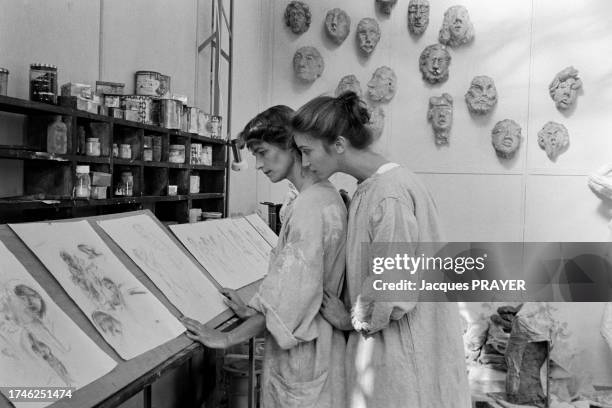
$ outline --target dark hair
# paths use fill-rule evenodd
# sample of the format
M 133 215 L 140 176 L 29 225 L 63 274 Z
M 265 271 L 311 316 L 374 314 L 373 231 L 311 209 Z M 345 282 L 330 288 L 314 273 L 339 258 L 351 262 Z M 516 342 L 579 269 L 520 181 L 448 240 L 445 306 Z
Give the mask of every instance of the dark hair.
M 239 136 L 240 141 L 246 144 L 248 148 L 253 148 L 257 143 L 264 142 L 272 144 L 284 150 L 292 150 L 294 145 L 290 127 L 291 117 L 294 111 L 290 107 L 283 105 L 276 105 L 256 115 L 253 119 L 249 121 Z
M 372 133 L 365 125 L 369 122 L 370 116 L 365 104 L 354 91 L 346 91 L 336 98 L 325 96 L 321 96 L 313 99 L 300 108 L 293 117 L 291 124 L 294 131 L 309 134 L 313 137 L 324 140 L 329 144 L 333 143 L 339 135 L 345 137 L 354 148 L 363 149 L 370 145 L 373 141 Z

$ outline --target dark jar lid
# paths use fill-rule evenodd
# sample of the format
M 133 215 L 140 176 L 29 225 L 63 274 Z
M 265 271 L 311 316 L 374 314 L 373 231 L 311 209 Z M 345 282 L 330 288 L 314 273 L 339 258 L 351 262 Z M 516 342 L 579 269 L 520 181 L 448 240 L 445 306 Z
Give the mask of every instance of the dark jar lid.
M 5 68 L 0 67 L 0 73 L 2 73 L 9 74 L 9 70 Z
M 33 63 L 29 65 L 31 69 L 40 69 L 57 70 L 57 66 L 51 64 Z

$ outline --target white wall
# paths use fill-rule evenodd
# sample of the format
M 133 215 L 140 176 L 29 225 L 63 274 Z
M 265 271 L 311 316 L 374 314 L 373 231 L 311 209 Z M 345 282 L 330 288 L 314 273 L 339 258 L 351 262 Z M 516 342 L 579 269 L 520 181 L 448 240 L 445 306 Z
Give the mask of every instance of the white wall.
M 425 47 L 436 42 L 445 10 L 458 2 L 451 0 L 430 1 L 430 25 L 420 39 L 411 38 L 407 28 L 407 1 L 399 1 L 389 18 L 378 13 L 373 0 L 309 0 L 313 23 L 307 33 L 297 36 L 284 26 L 283 13 L 288 1 L 272 1 L 271 41 L 250 54 L 271 52 L 267 78 L 271 78 L 268 91 L 271 104 L 285 104 L 297 108 L 317 95 L 333 92 L 342 75 L 355 74 L 364 88 L 377 67 L 388 64 L 398 76 L 398 90 L 394 99 L 383 107 L 386 112 L 385 131 L 376 148 L 393 160 L 405 165 L 421 175 L 437 200 L 449 241 L 609 241 L 612 236 L 607 224 L 612 217 L 612 209 L 594 196 L 586 185 L 586 176 L 612 160 L 612 140 L 607 133 L 612 121 L 609 111 L 612 99 L 612 54 L 605 52 L 612 41 L 612 3 L 605 0 L 590 0 L 585 2 L 542 0 L 521 1 L 497 0 L 494 5 L 475 0 L 459 2 L 467 7 L 475 27 L 476 36 L 472 45 L 451 51 L 452 59 L 449 81 L 441 85 L 430 85 L 422 81 L 417 59 Z M 581 364 L 592 372 L 598 382 L 612 385 L 612 355 L 598 333 L 603 308 L 601 304 L 560 304 L 557 314 L 566 321 L 578 348 L 584 352 Z M 559 113 L 548 95 L 548 85 L 558 71 L 571 64 L 578 69 L 584 85 L 575 109 L 567 114 Z M 437 147 L 426 114 L 429 96 L 450 93 L 454 99 L 454 122 L 449 146 Z M 475 75 L 489 75 L 495 80 L 500 102 L 488 117 L 474 119 L 468 111 L 463 97 Z M 523 143 L 513 160 L 498 159 L 491 145 L 490 132 L 496 122 L 507 118 L 515 120 L 522 126 Z M 307 45 L 317 46 L 325 61 L 325 72 L 312 86 L 298 83 L 293 79 L 292 58 L 297 48 Z M 548 120 L 562 122 L 570 131 L 570 149 L 553 164 L 537 144 L 537 133 Z M 363 17 L 376 17 L 382 29 L 381 41 L 369 59 L 361 57 L 356 48 L 355 29 L 358 22 Z M 352 19 L 351 33 L 343 44 L 336 46 L 326 38 L 323 27 L 325 13 L 334 6 L 346 10 Z M 258 174 L 257 200 L 281 202 L 286 186 L 272 185 Z M 334 176 L 335 183 L 353 192 L 355 182 L 347 176 Z

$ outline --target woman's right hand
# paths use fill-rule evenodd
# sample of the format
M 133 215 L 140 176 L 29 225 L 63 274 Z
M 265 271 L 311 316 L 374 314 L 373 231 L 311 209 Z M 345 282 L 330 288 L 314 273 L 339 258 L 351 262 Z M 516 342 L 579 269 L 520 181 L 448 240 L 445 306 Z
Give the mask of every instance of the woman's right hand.
M 350 313 L 346 309 L 344 303 L 336 296 L 325 290 L 323 296 L 320 312 L 325 319 L 334 327 L 339 330 L 345 331 L 349 331 L 353 330 Z
M 235 290 L 227 288 L 222 288 L 220 292 L 225 296 L 223 300 L 226 305 L 233 310 L 233 311 L 238 317 L 242 319 L 246 319 L 254 315 L 256 312 L 255 310 L 246 305 L 239 295 Z

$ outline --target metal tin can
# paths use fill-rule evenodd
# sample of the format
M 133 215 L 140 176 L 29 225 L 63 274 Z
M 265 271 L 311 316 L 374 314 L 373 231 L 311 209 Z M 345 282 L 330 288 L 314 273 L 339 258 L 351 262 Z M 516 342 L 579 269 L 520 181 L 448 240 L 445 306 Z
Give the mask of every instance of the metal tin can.
M 183 104 L 182 114 L 181 125 L 181 131 L 186 132 L 190 131 L 189 130 L 189 110 L 190 108 L 185 104 Z
M 197 134 L 198 132 L 198 122 L 199 108 L 195 107 L 188 107 L 188 118 L 189 116 L 188 128 L 187 132 Z
M 209 132 L 207 130 L 207 124 L 209 120 L 210 116 L 210 115 L 200 110 L 198 113 L 198 134 L 202 136 L 209 136 Z
M 0 68 L 0 95 L 6 96 L 7 94 L 8 80 L 9 70 L 5 68 Z
M 196 194 L 200 192 L 200 176 L 198 175 L 191 175 L 190 178 L 190 187 L 189 192 L 192 194 Z
M 30 100 L 53 104 L 57 104 L 57 67 L 53 65 L 35 63 L 30 65 Z
M 124 92 L 125 83 L 121 83 L 102 81 L 96 81 L 96 86 L 95 88 L 96 94 L 100 95 L 113 94 L 118 95 L 122 95 Z
M 192 143 L 191 146 L 191 152 L 190 163 L 193 164 L 201 164 L 202 144 L 198 143 Z
M 185 145 L 182 145 L 174 144 L 169 146 L 169 156 L 168 161 L 171 163 L 184 163 L 185 161 Z
M 207 123 L 207 130 L 211 138 L 221 138 L 221 117 L 216 115 L 210 115 L 209 120 Z
M 128 96 L 121 96 L 121 102 L 122 108 L 126 111 L 138 111 L 138 117 L 136 121 L 147 124 L 153 124 L 152 116 L 153 110 L 153 98 L 145 96 L 132 95 Z M 125 118 L 129 120 L 135 119 L 133 117 L 129 118 L 131 119 Z
M 168 99 L 162 99 L 161 101 L 160 122 L 163 127 L 170 129 L 181 129 L 182 106 L 182 102 L 178 100 Z
M 105 94 L 104 97 L 104 106 L 109 107 L 116 108 L 120 108 L 121 106 L 121 95 L 117 95 Z
M 163 98 L 168 98 L 171 94 L 171 81 L 170 76 L 164 75 L 158 72 L 152 71 L 137 71 L 135 74 L 135 81 L 136 85 L 135 94 L 140 95 L 151 96 Z

